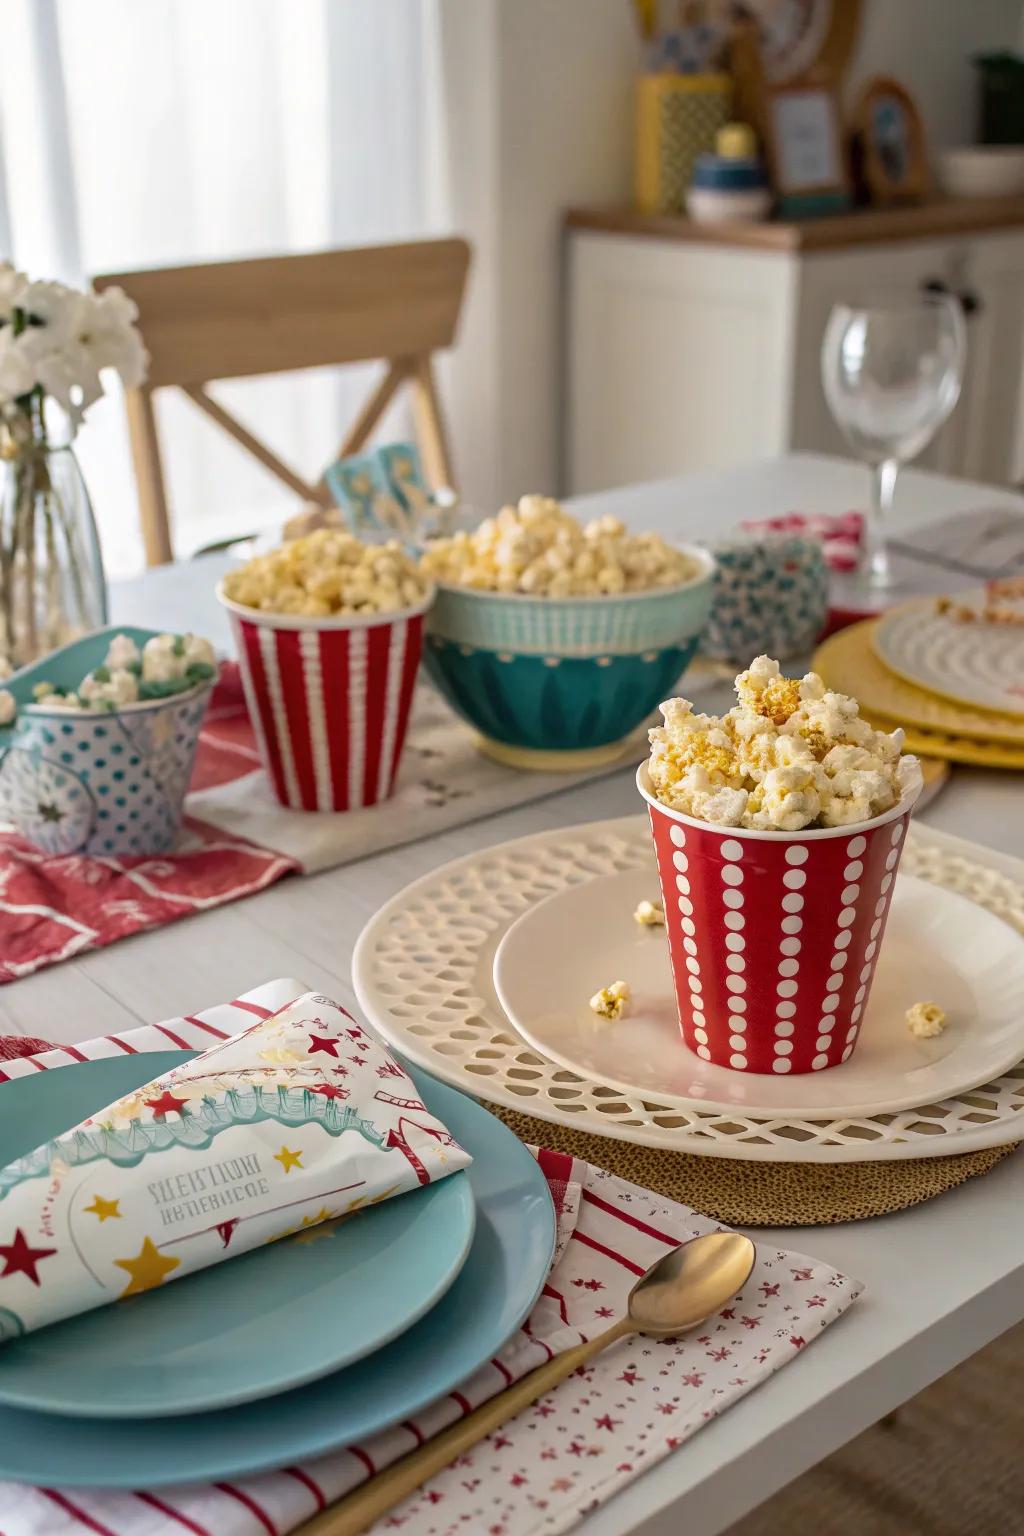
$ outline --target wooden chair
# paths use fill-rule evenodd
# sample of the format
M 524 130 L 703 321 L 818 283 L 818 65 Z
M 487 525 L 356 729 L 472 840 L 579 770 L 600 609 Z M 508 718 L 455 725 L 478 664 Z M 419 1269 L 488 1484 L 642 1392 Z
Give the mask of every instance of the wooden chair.
M 150 567 L 173 559 L 168 510 L 153 403 L 156 390 L 177 386 L 216 423 L 302 499 L 331 504 L 325 482 L 308 483 L 209 395 L 208 381 L 383 359 L 388 368 L 339 447 L 338 457 L 358 452 L 366 443 L 401 385 L 411 385 L 417 436 L 427 476 L 435 488 L 454 483 L 431 354 L 453 344 L 471 255 L 467 241 L 454 238 L 403 244 L 157 270 L 104 274 L 93 279 L 96 290 L 119 284 L 138 305 L 140 328 L 151 358 L 147 383 L 127 392 L 126 405 L 146 557 Z

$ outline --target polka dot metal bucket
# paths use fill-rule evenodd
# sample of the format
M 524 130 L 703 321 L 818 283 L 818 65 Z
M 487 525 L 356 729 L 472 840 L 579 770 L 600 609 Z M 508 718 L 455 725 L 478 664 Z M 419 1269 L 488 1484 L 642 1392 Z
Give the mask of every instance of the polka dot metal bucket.
M 644 764 L 636 781 L 649 809 L 663 899 L 680 1028 L 685 1045 L 703 1059 L 741 1072 L 782 1074 L 818 1071 L 840 1065 L 852 1056 L 864 1018 L 913 802 L 907 799 L 886 814 L 860 825 L 789 834 L 716 827 L 669 809 L 654 797 Z
M 181 825 L 185 796 L 212 681 L 167 699 L 134 704 L 110 713 L 80 714 L 33 703 L 32 688 L 42 680 L 70 689 L 103 660 L 114 634 L 127 634 L 141 647 L 159 631 L 120 625 L 91 633 L 15 674 L 4 685 L 14 694 L 19 710 L 14 725 L 0 730 L 0 820 L 10 821 L 25 838 L 47 855 L 78 853 L 95 856 L 153 855 L 172 847 Z

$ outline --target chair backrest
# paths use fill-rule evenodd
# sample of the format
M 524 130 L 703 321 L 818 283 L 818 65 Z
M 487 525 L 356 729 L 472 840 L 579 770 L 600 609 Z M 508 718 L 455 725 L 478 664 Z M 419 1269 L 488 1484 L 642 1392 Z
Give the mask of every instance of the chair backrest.
M 432 353 L 453 344 L 471 255 L 467 241 L 451 239 L 96 276 L 95 289 L 120 285 L 138 305 L 140 329 L 151 358 L 146 385 L 126 393 L 126 405 L 147 561 L 152 566 L 172 559 L 169 517 L 152 398 L 154 390 L 172 386 L 182 389 L 196 405 L 301 498 L 327 504 L 331 497 L 323 482 L 310 483 L 286 464 L 206 392 L 210 381 L 382 359 L 387 370 L 338 449 L 339 457 L 361 450 L 399 387 L 408 382 L 412 389 L 417 434 L 427 476 L 435 487 L 452 484 L 452 471 L 432 364 Z

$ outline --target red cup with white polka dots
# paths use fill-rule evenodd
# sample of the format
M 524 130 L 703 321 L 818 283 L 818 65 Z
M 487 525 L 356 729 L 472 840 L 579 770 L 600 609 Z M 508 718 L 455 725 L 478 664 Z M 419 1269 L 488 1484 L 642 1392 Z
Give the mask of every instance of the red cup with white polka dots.
M 819 1071 L 845 1063 L 853 1053 L 863 1021 L 915 794 L 880 817 L 852 826 L 791 833 L 714 826 L 668 808 L 655 797 L 644 764 L 636 781 L 649 809 L 663 899 L 675 992 L 683 1042 L 701 1058 L 741 1072 L 782 1074 Z

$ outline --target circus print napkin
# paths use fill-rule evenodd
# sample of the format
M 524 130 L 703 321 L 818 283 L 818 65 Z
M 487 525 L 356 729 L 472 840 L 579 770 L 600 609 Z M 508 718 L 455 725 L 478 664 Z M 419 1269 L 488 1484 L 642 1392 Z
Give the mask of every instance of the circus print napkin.
M 120 1298 L 141 1293 L 290 1234 L 428 1184 L 465 1166 L 471 1158 L 423 1104 L 411 1080 L 385 1047 L 331 999 L 310 993 L 124 1097 L 0 1170 L 0 1213 L 11 1238 L 3 1248 L 5 1284 L 0 1319 L 0 1339 L 9 1338 Z

